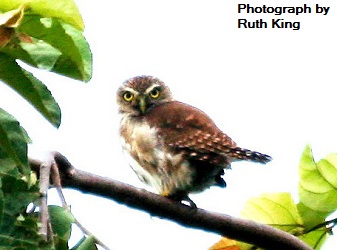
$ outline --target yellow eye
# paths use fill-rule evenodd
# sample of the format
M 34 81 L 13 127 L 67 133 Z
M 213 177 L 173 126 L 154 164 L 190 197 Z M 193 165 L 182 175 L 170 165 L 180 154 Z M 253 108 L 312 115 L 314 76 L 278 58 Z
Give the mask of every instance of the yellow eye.
M 131 102 L 134 98 L 134 94 L 128 91 L 124 93 L 123 96 L 124 100 L 128 102 Z
M 156 99 L 160 96 L 160 92 L 158 88 L 154 88 L 156 89 L 153 89 L 150 93 L 151 98 Z

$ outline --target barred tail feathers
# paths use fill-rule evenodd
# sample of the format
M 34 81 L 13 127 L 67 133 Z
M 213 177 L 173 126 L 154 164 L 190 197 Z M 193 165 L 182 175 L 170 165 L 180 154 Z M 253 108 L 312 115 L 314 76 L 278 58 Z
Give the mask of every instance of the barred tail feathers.
M 268 155 L 242 148 L 238 147 L 237 148 L 233 148 L 230 152 L 230 155 L 233 160 L 245 160 L 260 163 L 266 164 L 272 160 L 272 159 L 273 158 Z

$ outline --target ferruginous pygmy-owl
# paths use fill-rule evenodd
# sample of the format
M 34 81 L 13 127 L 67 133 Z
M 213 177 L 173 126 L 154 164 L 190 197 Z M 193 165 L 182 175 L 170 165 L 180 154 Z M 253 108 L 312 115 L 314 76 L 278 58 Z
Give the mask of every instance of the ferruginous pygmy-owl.
M 126 81 L 117 91 L 117 100 L 121 117 L 120 135 L 121 135 L 123 148 L 129 157 L 130 165 L 140 180 L 154 188 L 161 195 L 182 201 L 188 201 L 192 207 L 196 205 L 188 197 L 188 193 L 199 192 L 213 185 L 225 188 L 226 184 L 223 179 L 224 169 L 230 168 L 231 162 L 238 160 L 246 160 L 265 164 L 271 160 L 270 156 L 238 147 L 234 141 L 217 127 L 211 118 L 200 110 L 187 104 L 174 100 L 168 87 L 160 79 L 150 76 L 137 76 Z

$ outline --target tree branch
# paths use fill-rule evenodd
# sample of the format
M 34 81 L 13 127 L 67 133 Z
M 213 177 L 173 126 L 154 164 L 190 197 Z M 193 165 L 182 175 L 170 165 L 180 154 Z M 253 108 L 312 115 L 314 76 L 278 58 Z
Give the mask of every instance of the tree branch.
M 118 181 L 96 175 L 74 168 L 68 160 L 58 152 L 54 152 L 55 161 L 58 166 L 63 187 L 73 188 L 83 192 L 101 196 L 115 201 L 133 208 L 147 212 L 154 216 L 167 219 L 174 221 L 183 226 L 197 229 L 201 229 L 206 231 L 216 233 L 223 236 L 252 244 L 259 247 L 267 249 L 307 250 L 312 249 L 294 236 L 285 232 L 266 225 L 260 224 L 253 221 L 236 218 L 228 215 L 212 212 L 197 208 L 192 208 L 172 200 Z M 35 159 L 30 159 L 30 164 L 33 170 L 38 171 L 42 162 Z

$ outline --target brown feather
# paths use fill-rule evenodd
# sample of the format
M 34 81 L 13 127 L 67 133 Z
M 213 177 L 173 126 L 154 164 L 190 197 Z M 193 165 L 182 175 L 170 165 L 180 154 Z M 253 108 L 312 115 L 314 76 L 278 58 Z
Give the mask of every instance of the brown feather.
M 211 164 L 228 164 L 228 162 L 225 158 L 224 153 L 229 152 L 234 148 L 236 148 L 236 143 L 216 126 L 212 119 L 199 109 L 178 101 L 171 101 L 158 106 L 148 112 L 145 118 L 148 123 L 151 127 L 156 127 L 158 131 L 158 135 L 164 140 L 164 144 L 170 146 L 174 149 L 183 151 L 191 157 L 194 158 L 205 161 L 210 161 Z M 214 162 L 211 162 L 213 157 Z

